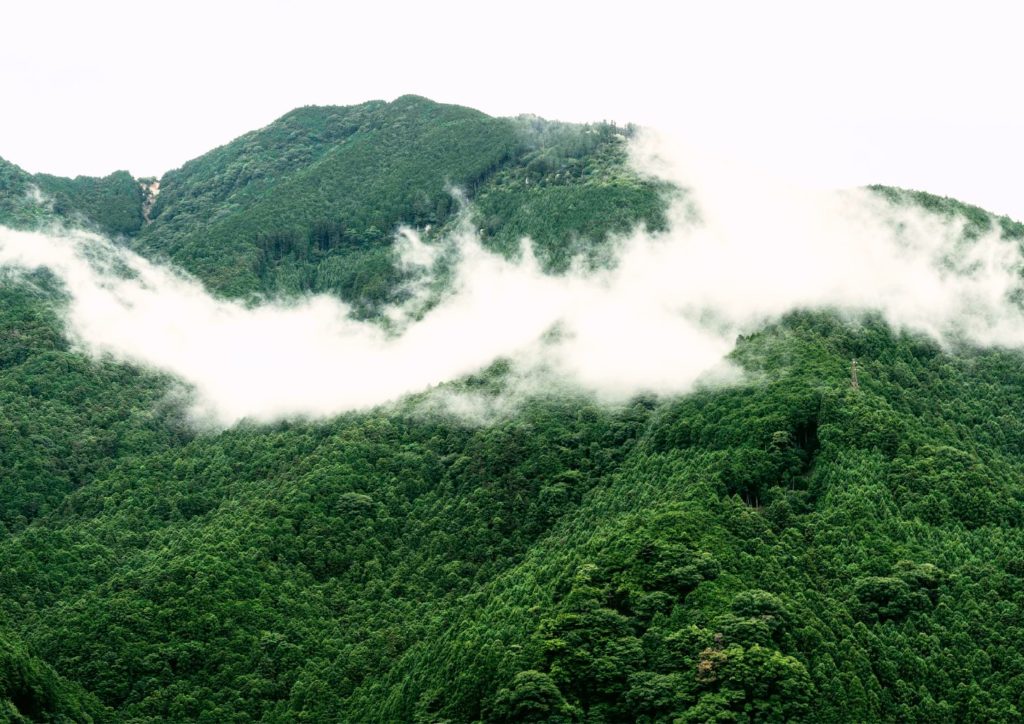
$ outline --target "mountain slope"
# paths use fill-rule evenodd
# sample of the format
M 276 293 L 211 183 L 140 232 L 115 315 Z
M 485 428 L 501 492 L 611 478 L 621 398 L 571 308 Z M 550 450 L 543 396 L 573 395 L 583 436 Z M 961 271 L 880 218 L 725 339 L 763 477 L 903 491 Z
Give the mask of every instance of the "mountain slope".
M 104 717 L 106 713 L 95 699 L 56 675 L 50 667 L 25 653 L 20 646 L 0 635 L 0 715 L 7 722 L 60 722 L 69 721 L 90 722 Z
M 827 315 L 798 315 L 740 346 L 735 356 L 751 369 L 772 372 L 767 383 L 608 413 L 580 399 L 539 400 L 508 422 L 482 429 L 391 413 L 348 416 L 328 425 L 241 429 L 151 454 L 133 450 L 47 515 L 0 545 L 5 590 L 22 592 L 4 602 L 6 616 L 39 655 L 126 717 L 293 719 L 516 719 L 532 686 L 556 692 L 528 710 L 610 718 L 683 714 L 698 720 L 729 710 L 758 718 L 899 719 L 922 717 L 1012 720 L 1020 710 L 1022 582 L 1018 562 L 1024 513 L 1019 355 L 999 351 L 952 359 L 921 339 L 892 335 L 880 322 L 855 331 Z M 850 390 L 846 360 L 854 353 L 862 359 L 861 390 Z
M 534 239 L 541 258 L 553 269 L 564 269 L 572 255 L 642 222 L 655 229 L 665 225 L 664 186 L 639 178 L 625 167 L 624 135 L 612 125 L 576 126 L 532 118 L 494 119 L 474 110 L 406 95 L 390 103 L 374 101 L 352 107 L 311 107 L 294 110 L 265 128 L 243 136 L 162 176 L 146 222 L 143 216 L 146 192 L 123 171 L 103 179 L 32 176 L 5 162 L 0 167 L 0 222 L 23 228 L 54 217 L 130 238 L 128 243 L 143 254 L 171 262 L 195 275 L 215 292 L 236 297 L 262 293 L 333 292 L 368 313 L 390 297 L 401 278 L 393 263 L 392 240 L 398 225 L 439 228 L 454 221 L 460 206 L 454 195 L 462 192 L 473 202 L 477 225 L 491 247 L 513 253 L 524 234 Z M 563 243 L 570 237 L 580 241 L 571 250 Z
M 15 165 L 0 159 L 0 223 L 10 227 L 23 228 L 61 219 L 114 236 L 135 234 L 140 230 L 144 221 L 142 212 L 143 190 L 127 171 L 119 171 L 102 178 L 80 176 L 70 179 L 43 174 L 30 175 Z
M 141 251 L 162 255 L 192 272 L 216 290 L 232 295 L 260 292 L 331 291 L 351 301 L 372 304 L 384 301 L 397 281 L 390 246 L 396 226 L 436 227 L 450 221 L 459 207 L 451 193 L 459 188 L 471 198 L 487 198 L 485 232 L 506 242 L 529 232 L 544 246 L 573 233 L 598 241 L 611 231 L 625 231 L 638 221 L 662 224 L 664 208 L 656 186 L 625 171 L 621 139 L 612 127 L 584 128 L 558 125 L 561 133 L 543 133 L 539 130 L 556 124 L 490 118 L 476 111 L 407 95 L 391 103 L 374 102 L 352 107 L 307 108 L 292 112 L 266 128 L 243 137 L 164 176 L 151 219 L 135 244 Z M 532 178 L 539 209 L 525 222 L 519 182 Z M 567 190 L 579 209 L 556 220 L 548 218 L 547 207 L 571 208 L 564 197 Z M 595 177 L 592 183 L 579 182 L 576 177 L 588 172 Z
M 183 419 L 187 397 L 173 380 L 130 366 L 91 359 L 65 339 L 60 284 L 48 273 L 3 273 L 0 297 L 0 712 L 12 720 L 209 721 L 912 721 L 1016 721 L 1024 714 L 1024 380 L 1019 350 L 941 346 L 868 315 L 798 310 L 740 340 L 729 359 L 746 373 L 741 382 L 674 399 L 642 396 L 615 408 L 566 390 L 538 394 L 487 425 L 424 410 L 418 399 L 318 423 L 300 421 L 199 433 Z M 525 233 L 551 271 L 638 223 L 664 226 L 668 189 L 628 170 L 622 129 L 489 117 L 475 111 L 408 97 L 344 108 L 303 108 L 165 175 L 146 225 L 143 188 L 126 174 L 63 181 L 0 164 L 0 224 L 24 227 L 55 220 L 89 225 L 148 255 L 180 264 L 224 296 L 335 291 L 369 316 L 395 292 L 392 234 L 399 223 L 448 231 L 466 214 L 490 247 L 511 254 Z M 996 224 L 1007 238 L 1024 238 L 1024 225 L 928 194 L 877 188 L 889 200 L 965 219 L 968 238 Z M 488 395 L 501 388 L 508 370 L 501 363 L 448 387 Z M 455 184 L 469 197 L 464 210 L 448 191 Z M 857 386 L 850 377 L 850 359 L 860 362 Z

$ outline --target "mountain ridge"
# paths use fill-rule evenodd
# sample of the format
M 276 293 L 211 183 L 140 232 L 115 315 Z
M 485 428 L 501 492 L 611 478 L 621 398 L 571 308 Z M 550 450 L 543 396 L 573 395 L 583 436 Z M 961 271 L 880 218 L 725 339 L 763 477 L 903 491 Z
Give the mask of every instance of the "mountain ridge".
M 964 344 L 950 349 L 921 334 L 891 326 L 880 314 L 797 308 L 740 337 L 727 360 L 744 374 L 732 384 L 708 384 L 682 396 L 641 394 L 611 407 L 573 388 L 544 390 L 485 423 L 423 408 L 416 397 L 364 412 L 200 431 L 187 418 L 188 391 L 164 374 L 84 353 L 69 337 L 60 278 L 49 271 L 2 272 L 0 297 L 0 714 L 14 721 L 1016 721 L 1024 709 L 1024 369 L 1019 349 Z M 0 161 L 0 223 L 27 228 L 85 220 L 131 249 L 185 268 L 226 299 L 333 292 L 369 316 L 394 297 L 394 227 L 407 223 L 440 235 L 468 213 L 486 248 L 509 254 L 521 236 L 532 236 L 546 270 L 558 275 L 568 259 L 640 224 L 665 229 L 668 187 L 640 178 L 626 166 L 625 129 L 489 116 L 405 96 L 346 108 L 300 108 L 165 175 L 147 226 L 140 183 L 125 172 L 86 181 L 33 175 Z M 962 221 L 967 238 L 997 228 L 1010 241 L 1024 238 L 1022 225 L 940 196 L 875 187 L 886 200 Z M 499 395 L 510 369 L 500 361 L 448 389 Z M 470 203 L 460 209 L 447 190 L 461 181 Z

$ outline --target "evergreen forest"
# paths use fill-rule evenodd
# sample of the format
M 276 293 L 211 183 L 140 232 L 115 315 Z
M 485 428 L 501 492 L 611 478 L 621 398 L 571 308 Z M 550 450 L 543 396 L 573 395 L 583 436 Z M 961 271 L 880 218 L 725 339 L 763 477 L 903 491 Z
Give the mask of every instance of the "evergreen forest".
M 625 405 L 607 405 L 573 388 L 532 395 L 511 412 L 483 423 L 448 414 L 424 414 L 417 394 L 384 407 L 319 420 L 245 421 L 222 431 L 196 428 L 164 373 L 84 353 L 67 335 L 62 284 L 53 273 L 0 271 L 0 720 L 15 722 L 1010 722 L 1024 719 L 1024 364 L 1013 347 L 948 346 L 870 313 L 854 317 L 829 309 L 796 309 L 739 338 L 729 360 L 745 373 L 742 382 L 677 396 L 638 395 Z M 493 118 L 474 110 L 407 96 L 353 107 L 303 107 L 163 175 L 157 196 L 127 172 L 71 179 L 29 173 L 0 159 L 0 226 L 35 230 L 56 222 L 101 233 L 147 258 L 185 270 L 221 298 L 248 301 L 325 292 L 343 298 L 363 320 L 402 297 L 405 270 L 395 263 L 395 230 L 404 225 L 440 236 L 468 217 L 487 248 L 511 255 L 528 236 L 545 271 L 562 274 L 579 255 L 599 257 L 613 238 L 639 226 L 663 231 L 676 188 L 636 173 L 626 161 L 630 127 L 562 124 L 533 117 Z M 879 196 L 1024 240 L 1024 225 L 953 200 L 877 186 Z M 488 391 L 500 387 L 505 371 L 500 361 L 450 386 Z

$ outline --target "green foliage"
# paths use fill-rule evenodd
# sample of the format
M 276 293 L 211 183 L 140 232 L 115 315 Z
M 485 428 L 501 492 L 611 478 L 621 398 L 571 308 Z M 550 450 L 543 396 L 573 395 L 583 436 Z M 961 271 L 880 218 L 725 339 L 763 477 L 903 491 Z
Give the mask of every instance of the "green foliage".
M 136 242 L 139 249 L 162 254 L 194 273 L 217 291 L 238 295 L 256 292 L 334 291 L 355 302 L 380 303 L 396 281 L 390 244 L 394 230 L 400 223 L 423 227 L 445 221 L 454 208 L 449 189 L 453 186 L 472 187 L 515 154 L 517 144 L 510 122 L 463 108 L 438 104 L 408 95 L 390 104 L 375 102 L 348 108 L 307 108 L 293 112 L 263 130 L 251 133 L 164 176 L 149 224 Z
M 68 179 L 42 174 L 33 177 L 44 195 L 52 200 L 54 214 L 68 218 L 77 224 L 96 227 L 99 231 L 115 237 L 133 235 L 140 231 L 144 222 L 142 207 L 144 193 L 139 183 L 126 171 L 119 171 L 103 178 L 83 177 Z
M 399 225 L 448 230 L 460 209 L 456 189 L 472 201 L 485 243 L 509 255 L 517 254 L 520 239 L 529 235 L 549 269 L 564 270 L 573 255 L 590 253 L 612 234 L 625 233 L 641 222 L 656 230 L 664 227 L 667 187 L 640 179 L 625 167 L 625 135 L 612 125 L 580 126 L 533 120 L 491 118 L 474 110 L 407 95 L 390 103 L 373 101 L 353 107 L 303 107 L 165 174 L 146 221 L 142 184 L 121 171 L 103 179 L 32 176 L 0 160 L 0 223 L 27 228 L 54 219 L 129 238 L 131 246 L 144 254 L 166 259 L 195 275 L 215 292 L 229 296 L 331 292 L 354 304 L 358 313 L 371 315 L 382 303 L 393 300 L 404 277 L 395 265 L 393 238 Z
M 1017 721 L 1024 713 L 1024 384 L 1020 353 L 1001 349 L 948 351 L 868 315 L 853 322 L 827 312 L 796 312 L 739 341 L 731 360 L 745 372 L 744 382 L 675 399 L 639 398 L 616 409 L 570 393 L 536 398 L 489 425 L 471 425 L 406 403 L 315 424 L 241 425 L 218 434 L 189 431 L 173 382 L 123 365 L 90 361 L 63 340 L 60 291 L 47 273 L 2 279 L 0 300 L 0 717 L 15 721 Z M 462 184 L 487 243 L 508 253 L 528 233 L 552 270 L 639 223 L 663 224 L 664 191 L 626 171 L 619 130 L 497 118 L 409 97 L 348 108 L 300 109 L 165 176 L 149 225 L 131 231 L 139 208 L 127 179 L 47 181 L 0 162 L 0 221 L 24 226 L 81 215 L 146 252 L 170 256 L 224 294 L 328 289 L 372 307 L 395 292 L 391 234 L 397 223 L 446 226 L 459 210 L 445 187 Z M 967 214 L 980 233 L 991 217 L 934 197 L 881 190 L 893 198 Z M 501 364 L 452 387 L 491 392 L 501 385 Z M 52 205 L 31 202 L 31 184 L 51 195 Z M 860 388 L 849 384 L 852 357 L 859 359 Z
M 120 719 L 415 720 L 896 720 L 920 716 L 1013 720 L 1021 710 L 1024 586 L 1020 438 L 1003 424 L 1024 414 L 1017 353 L 1001 351 L 946 353 L 870 318 L 853 327 L 824 314 L 799 313 L 740 342 L 734 357 L 750 375 L 747 384 L 608 410 L 575 396 L 534 400 L 508 419 L 480 428 L 410 410 L 347 415 L 329 423 L 242 427 L 216 435 L 182 436 L 174 417 L 128 417 L 119 429 L 114 411 L 150 409 L 167 384 L 111 365 L 87 365 L 64 347 L 51 309 L 18 287 L 8 288 L 4 315 L 27 335 L 6 340 L 5 536 L 0 544 L 0 620 L 64 678 L 92 693 Z M 847 360 L 856 352 L 861 362 L 860 390 L 850 389 Z M 118 435 L 87 443 L 89 425 Z M 68 450 L 78 450 L 78 467 L 68 467 Z
M 154 450 L 190 435 L 179 421 L 180 410 L 163 402 L 169 383 L 136 369 L 108 363 L 96 363 L 69 349 L 56 314 L 62 304 L 53 298 L 52 281 L 45 273 L 37 273 L 17 284 L 0 284 L 0 305 L 3 321 L 0 325 L 0 467 L 3 484 L 3 503 L 0 507 L 0 525 L 15 531 L 59 504 L 64 495 L 109 467 L 117 456 L 128 450 Z
M 891 202 L 899 204 L 911 204 L 943 216 L 951 220 L 957 218 L 965 220 L 965 233 L 969 236 L 976 236 L 992 230 L 997 231 L 1007 238 L 1024 239 L 1024 224 L 1004 216 L 997 217 L 978 207 L 946 197 L 941 197 L 925 192 L 875 185 L 868 188 Z
M 119 171 L 102 178 L 80 176 L 70 179 L 43 174 L 31 175 L 11 163 L 0 159 L 0 224 L 16 228 L 35 228 L 45 223 L 61 220 L 113 236 L 125 236 L 137 233 L 143 225 L 142 205 L 144 194 L 138 182 L 126 171 Z
M 292 112 L 264 129 L 248 134 L 164 176 L 149 224 L 135 242 L 139 249 L 165 256 L 197 275 L 215 290 L 226 294 L 332 292 L 353 303 L 364 314 L 391 299 L 403 276 L 396 270 L 392 240 L 397 226 L 448 229 L 460 207 L 453 195 L 455 188 L 467 194 L 486 243 L 510 255 L 517 254 L 520 238 L 531 236 L 550 269 L 565 269 L 572 254 L 584 252 L 614 233 L 624 233 L 640 222 L 663 228 L 666 188 L 638 178 L 625 167 L 624 137 L 612 126 L 585 127 L 490 118 L 476 111 L 406 95 L 390 104 L 375 102 L 347 108 L 307 108 Z M 569 237 L 579 240 L 573 247 L 562 242 Z
M 536 671 L 523 671 L 514 677 L 511 688 L 502 688 L 497 695 L 489 717 L 496 721 L 509 722 L 546 722 L 571 721 L 576 713 L 568 705 L 549 675 Z
M 600 261 L 604 243 L 611 235 L 630 233 L 640 221 L 653 231 L 664 230 L 666 225 L 664 199 L 673 192 L 669 187 L 639 178 L 627 170 L 625 136 L 613 125 L 571 126 L 532 119 L 524 131 L 529 147 L 517 164 L 501 169 L 474 197 L 474 219 L 487 245 L 508 254 L 516 254 L 521 239 L 529 237 L 539 257 L 551 271 L 564 271 L 574 256 L 580 255 Z
M 23 648 L 0 633 L 0 716 L 5 721 L 16 723 L 41 722 L 89 722 L 105 718 L 106 713 L 95 699 L 60 677 L 51 667 L 25 652 Z

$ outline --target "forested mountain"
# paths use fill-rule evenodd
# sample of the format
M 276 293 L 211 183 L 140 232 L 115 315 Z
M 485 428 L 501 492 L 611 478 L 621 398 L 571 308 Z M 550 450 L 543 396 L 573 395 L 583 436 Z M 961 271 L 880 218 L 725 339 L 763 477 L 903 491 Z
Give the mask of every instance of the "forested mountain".
M 451 190 L 461 188 L 477 203 L 478 221 L 494 245 L 510 245 L 526 234 L 533 238 L 549 263 L 556 265 L 569 261 L 562 241 L 571 233 L 597 241 L 610 232 L 626 230 L 640 219 L 654 226 L 665 223 L 656 185 L 623 172 L 624 151 L 621 134 L 609 124 L 582 128 L 522 119 L 496 119 L 466 108 L 437 104 L 409 95 L 389 104 L 374 102 L 347 108 L 306 108 L 293 111 L 265 129 L 250 133 L 163 176 L 151 219 L 134 244 L 143 251 L 164 256 L 197 275 L 214 289 L 231 295 L 279 291 L 331 291 L 350 301 L 370 303 L 384 301 L 396 282 L 390 250 L 394 229 L 399 223 L 419 228 L 443 226 L 457 209 Z
M 143 210 L 144 193 L 139 183 L 126 171 L 118 171 L 104 178 L 80 177 L 69 179 L 42 174 L 32 175 L 0 158 L 0 222 L 13 227 L 29 227 L 49 219 L 58 218 L 77 224 L 91 227 L 108 234 L 123 235 L 138 233 L 144 223 Z
M 925 335 L 891 328 L 881 316 L 798 309 L 738 340 L 729 360 L 747 373 L 743 382 L 676 397 L 645 395 L 612 407 L 570 388 L 539 393 L 488 423 L 424 412 L 415 395 L 392 406 L 316 422 L 243 423 L 218 433 L 194 429 L 167 376 L 80 352 L 66 337 L 60 279 L 42 270 L 0 280 L 0 716 L 12 721 L 1017 721 L 1024 715 L 1024 369 L 1014 348 L 943 347 Z M 674 188 L 636 175 L 625 162 L 628 129 L 495 117 L 414 97 L 350 107 L 300 109 L 164 175 L 155 198 L 125 171 L 100 179 L 57 179 L 0 162 L 0 225 L 30 229 L 56 221 L 94 229 L 147 256 L 183 267 L 225 298 L 334 292 L 369 319 L 402 289 L 392 247 L 400 224 L 441 236 L 467 214 L 487 246 L 510 254 L 527 235 L 551 274 L 638 224 L 664 229 Z M 1023 226 L 947 199 L 879 187 L 888 200 L 966 219 L 968 236 L 995 224 L 1007 238 L 1024 238 Z M 502 384 L 501 362 L 450 386 L 487 392 Z

